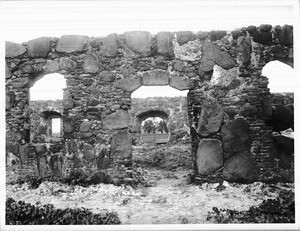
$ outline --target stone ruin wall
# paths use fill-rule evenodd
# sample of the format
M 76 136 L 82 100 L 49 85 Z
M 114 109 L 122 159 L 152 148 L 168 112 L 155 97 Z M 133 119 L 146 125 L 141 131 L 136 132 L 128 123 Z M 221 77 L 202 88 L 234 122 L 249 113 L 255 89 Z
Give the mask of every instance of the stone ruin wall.
M 132 136 L 129 129 L 129 111 L 131 107 L 131 93 L 143 85 L 147 86 L 168 85 L 180 90 L 189 90 L 187 99 L 192 141 L 192 154 L 195 159 L 195 169 L 199 180 L 215 181 L 221 177 L 234 179 L 237 164 L 248 166 L 246 173 L 251 177 L 245 176 L 249 180 L 266 179 L 270 170 L 278 169 L 273 158 L 272 128 L 265 125 L 263 119 L 270 117 L 270 96 L 267 77 L 261 76 L 262 67 L 269 61 L 278 60 L 288 63 L 293 62 L 293 27 L 288 25 L 274 27 L 265 24 L 259 27 L 251 26 L 229 32 L 223 31 L 200 32 L 196 33 L 188 31 L 172 32 L 160 32 L 154 35 L 144 31 L 126 32 L 122 34 L 111 34 L 103 38 L 91 38 L 86 36 L 66 35 L 59 38 L 42 37 L 19 44 L 6 41 L 6 155 L 12 154 L 18 158 L 21 167 L 19 174 L 34 174 L 43 177 L 50 175 L 67 176 L 72 169 L 80 168 L 90 173 L 101 168 L 101 158 L 108 153 L 111 167 L 121 163 L 130 166 L 132 153 Z M 67 86 L 64 90 L 62 105 L 63 132 L 62 143 L 54 140 L 50 143 L 33 142 L 30 137 L 33 132 L 30 125 L 29 90 L 40 78 L 49 73 L 60 73 L 65 77 Z

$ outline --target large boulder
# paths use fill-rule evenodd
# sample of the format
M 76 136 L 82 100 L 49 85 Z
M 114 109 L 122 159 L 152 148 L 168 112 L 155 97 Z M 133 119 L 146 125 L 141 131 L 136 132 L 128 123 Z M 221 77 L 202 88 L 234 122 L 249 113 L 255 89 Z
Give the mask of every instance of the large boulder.
M 127 110 L 121 110 L 121 109 L 112 114 L 107 116 L 108 117 L 103 118 L 103 125 L 104 129 L 110 129 L 108 130 L 118 129 L 127 128 L 129 124 L 129 115 Z
M 170 81 L 169 86 L 170 86 L 178 90 L 188 90 L 193 88 L 193 84 L 191 80 L 187 77 L 177 76 L 176 77 L 170 78 Z
M 157 53 L 163 55 L 167 56 L 171 56 L 174 55 L 173 41 L 174 37 L 173 33 L 169 32 L 158 32 L 157 35 L 156 40 L 157 38 Z
M 100 52 L 103 55 L 107 57 L 114 57 L 118 54 L 119 42 L 119 38 L 117 34 L 115 33 L 111 33 L 113 34 L 110 34 L 103 40 L 102 45 Z
M 225 152 L 228 156 L 232 156 L 234 154 L 250 150 L 251 145 L 249 124 L 245 120 L 241 118 L 237 118 L 222 126 L 221 129 L 221 136 L 223 143 L 223 147 Z
M 27 42 L 27 52 L 29 57 L 47 57 L 47 56 L 51 50 L 51 38 L 47 37 L 42 37 L 40 38 L 34 39 Z
M 87 36 L 75 35 L 63 35 L 58 41 L 56 49 L 59 52 L 69 53 L 78 52 L 83 52 L 85 49 L 87 42 L 88 44 L 89 39 Z
M 58 61 L 54 60 L 48 60 L 46 63 L 46 70 L 48 70 L 50 72 L 55 72 L 59 70 L 59 65 Z
M 83 62 L 83 66 L 82 68 L 84 73 L 97 73 L 99 71 L 99 67 L 98 63 L 96 59 L 93 55 L 88 55 L 85 59 L 84 64 Z
M 60 65 L 60 69 L 70 72 L 74 71 L 75 70 L 77 65 L 76 62 L 68 58 L 63 58 L 60 60 L 59 67 Z
M 258 169 L 257 164 L 255 160 L 251 155 L 249 152 L 243 152 L 233 156 L 227 160 L 226 160 L 224 164 L 222 173 L 225 180 L 229 182 L 251 183 L 257 180 L 258 178 Z
M 155 70 L 153 71 L 148 71 L 144 73 L 142 77 L 143 85 L 148 86 L 169 85 L 169 73 L 166 71 L 159 70 Z
M 139 77 L 133 77 L 131 78 L 121 79 L 115 82 L 114 86 L 128 92 L 132 92 L 139 88 L 141 85 L 142 87 L 141 78 Z
M 25 53 L 26 51 L 25 47 L 21 44 L 12 42 L 6 42 L 5 45 L 5 57 L 12 58 L 19 56 Z
M 151 51 L 151 43 L 152 37 L 150 33 L 145 31 L 133 31 L 131 32 L 125 32 L 124 35 L 124 42 L 123 46 L 125 53 L 126 53 L 131 56 L 146 57 L 150 55 Z
M 224 112 L 222 108 L 218 103 L 216 99 L 210 98 L 203 100 L 203 104 L 201 108 L 201 112 L 198 124 L 198 129 L 197 127 L 198 134 L 204 137 L 205 137 L 211 134 L 218 132 L 222 123 L 224 115 Z
M 199 142 L 196 160 L 198 173 L 202 175 L 208 175 L 214 172 L 220 168 L 223 164 L 223 154 L 222 143 L 220 140 L 216 139 L 204 139 Z
M 193 32 L 189 31 L 180 31 L 176 32 L 176 38 L 179 45 L 181 46 L 189 42 L 189 41 L 193 41 L 197 39 L 197 37 Z
M 27 86 L 28 82 L 29 82 L 29 78 L 27 77 L 24 77 L 20 78 L 12 79 L 11 82 L 12 86 L 16 88 L 22 88 L 26 86 Z
M 128 131 L 122 130 L 120 131 L 118 131 L 113 137 L 111 144 L 111 157 L 115 159 L 115 158 L 118 159 L 130 158 L 132 155 L 132 135 Z
M 95 151 L 92 145 L 91 145 L 87 143 L 86 142 L 83 146 L 83 158 L 88 161 L 90 162 L 94 160 L 95 158 Z
M 293 45 L 293 27 L 288 25 L 284 25 L 281 29 L 278 36 L 279 42 L 284 45 Z

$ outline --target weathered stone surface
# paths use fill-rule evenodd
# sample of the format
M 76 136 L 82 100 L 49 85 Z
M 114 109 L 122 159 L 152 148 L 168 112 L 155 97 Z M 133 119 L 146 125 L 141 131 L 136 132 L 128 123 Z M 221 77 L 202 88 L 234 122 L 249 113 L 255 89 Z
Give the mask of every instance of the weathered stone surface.
M 189 41 L 193 41 L 197 39 L 196 35 L 193 32 L 189 31 L 180 31 L 176 32 L 176 38 L 179 45 L 181 46 L 189 42 Z
M 7 79 L 11 78 L 11 72 L 7 65 L 7 63 L 5 60 L 5 78 Z
M 74 124 L 68 121 L 66 121 L 63 123 L 63 127 L 64 133 L 72 133 L 75 129 Z
M 11 82 L 12 86 L 16 88 L 20 88 L 25 87 L 28 83 L 29 80 L 28 77 L 22 77 L 24 78 L 20 78 L 12 79 Z
M 170 82 L 169 86 L 170 86 L 178 90 L 188 90 L 193 88 L 193 84 L 189 78 L 187 77 L 175 76 L 177 77 L 170 78 Z
M 77 65 L 76 62 L 68 58 L 62 58 L 60 61 L 59 66 L 60 64 L 60 69 L 70 72 L 71 72 L 75 70 Z
M 148 71 L 144 73 L 142 77 L 143 85 L 147 86 L 151 86 L 168 85 L 169 83 L 169 73 L 166 71 L 159 70 L 156 70 L 152 71 Z
M 244 40 L 244 36 L 240 36 L 239 39 L 242 38 L 242 42 L 238 45 L 236 52 L 240 61 L 244 64 L 246 64 L 250 62 L 251 56 L 251 41 L 249 44 L 245 38 Z
M 115 82 L 115 87 L 122 89 L 125 91 L 132 92 L 139 88 L 142 84 L 141 82 L 141 78 L 139 77 L 135 77 L 131 78 L 121 79 Z
M 19 156 L 19 145 L 17 143 L 13 142 L 7 140 L 5 144 L 6 146 L 5 152 L 7 153 L 10 152 L 15 155 L 18 156 Z
M 92 122 L 86 121 L 85 121 L 81 123 L 80 128 L 79 127 L 80 132 L 86 132 L 90 130 L 92 124 L 90 123 Z
M 46 145 L 42 144 L 37 144 L 35 147 L 35 151 L 37 155 L 39 155 L 47 153 L 48 150 L 47 149 Z
M 52 155 L 50 159 L 50 165 L 52 172 L 53 175 L 56 176 L 60 176 L 62 173 L 62 162 L 61 157 L 60 159 L 58 155 Z
M 253 41 L 261 44 L 266 45 L 270 44 L 272 41 L 272 33 L 270 32 L 263 32 L 257 31 L 254 35 Z
M 70 154 L 77 153 L 78 151 L 78 149 L 76 141 L 73 139 L 71 139 L 67 141 L 68 153 Z
M 211 134 L 218 132 L 222 123 L 224 115 L 224 112 L 222 108 L 218 103 L 216 99 L 210 98 L 203 100 L 203 104 L 201 108 L 201 112 L 198 124 L 198 129 L 197 127 L 198 134 L 205 137 Z
M 251 157 L 250 153 L 246 152 L 242 152 L 242 153 L 237 154 L 228 159 L 224 164 L 222 173 L 225 180 L 230 182 L 234 182 L 249 183 L 256 181 L 258 178 L 258 170 L 256 161 Z
M 42 37 L 40 38 L 34 39 L 27 42 L 27 52 L 29 57 L 47 57 L 47 56 L 51 50 L 51 38 L 47 37 Z
M 127 110 L 119 110 L 112 114 L 107 116 L 108 117 L 103 118 L 103 125 L 104 129 L 110 129 L 108 130 L 117 129 L 127 128 L 129 124 L 129 115 Z
M 56 49 L 59 52 L 71 53 L 76 52 L 82 52 L 85 50 L 85 46 L 89 40 L 89 37 L 85 36 L 75 35 L 64 35 L 60 38 L 59 38 Z
M 28 156 L 29 152 L 28 144 L 23 144 L 25 145 L 20 145 L 19 147 L 19 151 L 21 164 L 26 164 L 28 160 Z
M 117 34 L 115 33 L 111 33 L 113 34 L 110 34 L 104 39 L 102 43 L 102 47 L 100 51 L 101 54 L 107 57 L 114 57 L 118 54 L 119 42 L 119 38 Z
M 197 165 L 198 173 L 202 175 L 207 175 L 212 173 L 219 169 L 223 164 L 223 154 L 222 143 L 220 140 L 216 139 L 204 139 L 199 142 L 196 159 Z
M 119 159 L 128 158 L 130 158 L 132 155 L 132 135 L 128 131 L 122 130 L 123 131 L 118 131 L 113 137 L 111 144 L 111 157 Z
M 256 33 L 257 31 L 257 27 L 252 25 L 251 25 L 247 27 L 247 31 L 252 35 Z
M 15 102 L 15 93 L 12 91 L 10 91 L 6 93 L 6 109 L 7 109 L 14 106 Z
M 236 153 L 244 152 L 249 150 L 251 145 L 249 124 L 245 120 L 241 118 L 238 118 L 228 123 L 223 125 L 221 128 L 221 136 L 222 138 L 224 151 L 230 156 Z
M 293 27 L 288 25 L 284 25 L 281 29 L 279 34 L 278 37 L 280 43 L 284 45 L 292 45 L 293 43 Z
M 95 57 L 91 55 L 90 55 L 86 57 L 84 62 L 83 65 L 83 72 L 86 73 L 96 73 L 100 70 L 99 69 L 98 63 Z
M 95 81 L 91 78 L 85 78 L 82 80 L 82 84 L 85 86 L 89 86 L 93 84 L 94 82 Z
M 63 105 L 64 109 L 70 109 L 74 107 L 74 102 L 71 95 L 69 90 L 65 90 L 63 93 Z
M 227 33 L 226 31 L 220 30 L 216 30 L 218 31 L 213 31 L 209 32 L 210 38 L 211 41 L 215 41 L 219 40 L 224 37 Z
M 113 72 L 109 71 L 102 71 L 99 75 L 100 80 L 107 81 L 105 82 L 110 82 L 114 80 L 114 78 L 115 74 Z
M 48 157 L 42 156 L 41 155 L 38 159 L 38 165 L 39 177 L 43 178 L 44 177 L 48 176 L 47 158 Z
M 13 141 L 20 141 L 22 138 L 22 134 L 19 132 L 7 132 L 6 135 L 8 140 Z
M 21 44 L 12 42 L 7 42 L 6 40 L 5 47 L 5 57 L 13 58 L 21 55 L 25 53 L 26 51 L 25 47 Z
M 169 32 L 158 32 L 157 35 L 157 53 L 160 54 L 168 56 L 170 56 L 174 55 L 173 41 L 174 37 L 173 33 Z
M 228 84 L 227 89 L 230 90 L 235 89 L 239 87 L 241 83 L 239 79 L 234 79 Z
M 97 159 L 97 164 L 98 170 L 100 170 L 107 169 L 109 166 L 109 153 L 107 149 L 105 148 L 103 148 L 100 152 Z
M 198 38 L 198 39 L 203 40 L 204 40 L 209 37 L 209 33 L 205 31 L 198 31 L 200 32 L 196 32 L 198 33 L 196 34 Z
M 48 70 L 50 72 L 55 72 L 59 70 L 59 65 L 58 61 L 54 60 L 48 60 L 46 63 L 46 70 Z
M 268 24 L 262 24 L 261 26 L 260 24 L 259 30 L 265 32 L 270 32 L 272 28 L 272 25 Z
M 223 68 L 227 70 L 234 67 L 236 64 L 235 60 L 232 57 L 228 52 L 222 51 L 213 43 L 206 40 L 203 44 L 202 49 L 203 55 L 200 61 L 200 65 L 199 68 L 205 72 L 208 72 L 213 70 L 214 63 L 215 63 Z
M 94 160 L 95 158 L 95 151 L 92 145 L 85 143 L 83 149 L 83 158 L 90 162 Z
M 239 115 L 245 117 L 254 117 L 258 116 L 259 111 L 258 111 L 257 107 L 254 106 L 249 103 L 244 104 L 242 107 L 241 107 L 239 111 Z
M 132 52 L 129 52 L 129 55 L 137 55 L 143 57 L 149 56 L 151 52 L 151 43 L 152 37 L 150 33 L 145 31 L 133 31 L 131 32 L 125 32 L 124 35 L 124 45 Z
M 179 71 L 183 71 L 184 67 L 185 67 L 185 63 L 183 61 L 179 60 L 175 60 L 172 62 L 172 66 L 174 70 Z
M 229 106 L 227 107 L 226 107 L 225 111 L 226 113 L 229 117 L 230 118 L 232 119 L 234 116 L 238 114 L 239 110 L 237 106 Z

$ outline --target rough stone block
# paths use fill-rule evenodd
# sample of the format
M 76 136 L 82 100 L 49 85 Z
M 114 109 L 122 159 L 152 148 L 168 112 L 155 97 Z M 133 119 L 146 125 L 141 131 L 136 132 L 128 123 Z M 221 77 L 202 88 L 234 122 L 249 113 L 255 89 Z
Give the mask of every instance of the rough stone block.
M 117 34 L 115 33 L 111 33 L 113 34 L 110 34 L 103 40 L 102 45 L 100 52 L 103 55 L 107 57 L 114 57 L 118 54 L 119 44 L 119 38 Z
M 245 120 L 241 118 L 237 118 L 222 126 L 221 129 L 221 139 L 222 137 L 224 151 L 230 156 L 236 153 L 238 153 L 250 150 L 251 145 L 249 124 Z
M 174 37 L 173 33 L 169 32 L 158 32 L 157 35 L 156 40 L 157 38 L 157 53 L 163 55 L 167 56 L 171 56 L 174 55 L 173 41 Z
M 48 60 L 46 63 L 46 70 L 48 70 L 50 72 L 55 72 L 59 70 L 59 65 L 58 61 L 54 60 Z
M 215 63 L 220 66 L 226 70 L 230 69 L 231 68 L 235 67 L 236 63 L 232 56 L 227 52 L 226 51 L 222 51 L 218 49 L 217 50 L 214 57 L 215 57 Z
M 14 106 L 15 102 L 15 93 L 12 91 L 8 91 L 10 92 L 6 92 L 6 109 L 10 109 L 9 108 Z
M 250 62 L 251 58 L 251 44 L 249 44 L 244 38 L 241 43 L 238 46 L 236 52 L 240 61 L 244 64 L 246 64 Z M 238 38 L 243 38 L 243 36 L 242 36 Z
M 228 84 L 227 89 L 230 90 L 238 88 L 241 84 L 240 80 L 238 79 L 234 79 Z
M 192 81 L 187 77 L 175 76 L 177 77 L 170 78 L 170 83 L 169 85 L 174 88 L 178 90 L 188 90 L 193 88 L 194 87 Z
M 7 65 L 7 63 L 5 60 L 5 78 L 7 79 L 11 78 L 11 72 Z
M 222 143 L 220 140 L 216 139 L 204 139 L 199 142 L 196 159 L 197 165 L 198 173 L 202 175 L 207 175 L 212 173 L 219 169 L 223 164 L 223 154 Z
M 113 72 L 109 71 L 102 71 L 99 75 L 99 79 L 107 82 L 110 82 L 114 80 L 115 74 Z
M 242 107 L 241 107 L 239 111 L 239 115 L 245 117 L 254 117 L 258 116 L 259 111 L 258 111 L 257 107 L 254 106 L 249 103 L 244 104 Z
M 6 141 L 6 151 L 5 149 L 6 153 L 10 152 L 15 155 L 18 156 L 19 156 L 19 145 L 17 143 L 9 141 Z
M 43 178 L 44 177 L 48 176 L 48 170 L 47 161 L 47 157 L 43 156 L 41 156 L 36 160 L 38 161 L 38 165 L 39 177 Z
M 35 151 L 37 155 L 41 155 L 47 153 L 48 150 L 47 149 L 46 145 L 42 144 L 37 144 L 35 147 Z
M 146 57 L 150 55 L 151 51 L 151 43 L 152 37 L 150 33 L 145 31 L 133 31 L 131 32 L 125 32 L 124 35 L 124 46 L 126 46 L 125 51 L 125 53 L 127 53 L 132 56 L 138 55 L 136 56 Z
M 141 83 L 141 78 L 139 77 L 135 77 L 131 78 L 121 79 L 115 82 L 114 86 L 128 92 L 132 92 L 139 88 L 142 84 Z
M 211 42 L 212 41 L 216 41 L 222 39 L 227 33 L 226 31 L 218 30 L 217 31 L 213 31 L 209 32 Z
M 127 158 L 131 158 L 132 156 L 132 134 L 127 131 L 121 130 L 123 131 L 118 131 L 113 137 L 111 144 L 111 157 L 114 158 L 120 159 Z
M 92 122 L 86 121 L 85 121 L 81 123 L 80 128 L 79 127 L 80 132 L 86 132 L 90 130 L 92 124 L 90 123 Z
M 92 145 L 85 143 L 83 147 L 83 158 L 90 162 L 94 160 L 95 158 L 95 151 Z
M 87 36 L 73 35 L 64 35 L 60 38 L 59 38 L 56 49 L 59 52 L 71 53 L 76 52 L 83 52 L 85 49 L 85 45 L 88 43 L 89 39 Z
M 118 111 L 112 114 L 107 116 L 108 117 L 103 118 L 103 125 L 104 129 L 110 129 L 108 130 L 117 129 L 127 128 L 129 124 L 129 115 L 127 110 L 118 110 Z
M 74 103 L 71 95 L 69 91 L 67 90 L 66 89 L 63 93 L 63 108 L 67 110 L 68 109 L 70 109 L 74 107 Z
M 185 63 L 182 61 L 178 60 L 174 60 L 172 63 L 172 68 L 177 71 L 183 71 L 183 70 L 185 67 Z
M 19 132 L 6 132 L 7 138 L 8 140 L 13 141 L 20 141 L 22 138 L 22 134 Z
M 71 122 L 65 121 L 63 125 L 64 134 L 65 133 L 72 133 L 75 129 L 74 124 Z
M 86 57 L 84 62 L 83 65 L 83 72 L 86 73 L 96 73 L 100 70 L 99 69 L 98 63 L 95 57 L 91 55 L 90 55 Z
M 259 30 L 265 32 L 270 32 L 272 28 L 272 25 L 268 24 L 262 24 L 261 26 L 260 24 Z
M 148 86 L 153 86 L 168 85 L 169 83 L 169 73 L 166 71 L 159 70 L 156 70 L 152 71 L 148 71 L 144 73 L 142 77 L 143 85 Z
M 47 57 L 47 56 L 51 50 L 51 38 L 47 37 L 42 37 L 40 38 L 34 39 L 27 42 L 27 52 L 29 57 Z
M 70 154 L 79 152 L 78 151 L 77 142 L 73 139 L 71 139 L 67 141 L 67 146 L 69 155 Z
M 62 172 L 62 162 L 61 157 L 60 159 L 58 155 L 52 155 L 50 159 L 50 165 L 52 172 L 54 176 L 61 176 Z
M 21 44 L 12 42 L 7 42 L 6 40 L 5 47 L 5 57 L 12 58 L 19 56 L 25 53 L 26 51 L 25 47 Z
M 284 25 L 281 29 L 279 34 L 278 37 L 280 43 L 284 45 L 293 45 L 293 27 L 288 25 Z
M 233 156 L 227 160 L 226 160 L 224 164 L 222 173 L 225 180 L 229 182 L 233 182 L 250 183 L 255 182 L 258 178 L 258 170 L 256 161 L 252 158 L 250 153 L 246 152 L 242 152 Z
M 12 86 L 16 88 L 21 88 L 25 87 L 28 83 L 29 82 L 29 78 L 27 77 L 24 77 L 20 78 L 12 79 L 11 82 Z
M 189 41 L 193 41 L 197 39 L 196 35 L 193 32 L 189 31 L 179 31 L 174 33 L 176 33 L 176 38 L 179 45 L 181 46 L 189 42 Z
M 109 153 L 107 149 L 105 148 L 103 148 L 100 152 L 97 159 L 97 164 L 98 170 L 100 170 L 107 169 L 109 166 Z
M 208 98 L 203 101 L 203 104 L 201 108 L 201 112 L 198 124 L 198 129 L 197 127 L 198 134 L 204 137 L 205 137 L 211 134 L 218 132 L 221 126 L 223 120 L 224 114 L 222 107 L 218 104 L 217 100 L 212 98 Z
M 27 164 L 28 159 L 29 149 L 28 144 L 23 144 L 25 145 L 20 145 L 19 148 L 20 160 L 22 164 Z
M 268 45 L 272 43 L 272 33 L 270 32 L 265 32 L 257 31 L 254 35 L 253 41 L 257 43 L 259 43 L 264 45 Z
M 68 58 L 63 58 L 60 60 L 59 67 L 60 65 L 60 69 L 70 72 L 74 71 L 75 70 L 77 65 L 76 62 Z

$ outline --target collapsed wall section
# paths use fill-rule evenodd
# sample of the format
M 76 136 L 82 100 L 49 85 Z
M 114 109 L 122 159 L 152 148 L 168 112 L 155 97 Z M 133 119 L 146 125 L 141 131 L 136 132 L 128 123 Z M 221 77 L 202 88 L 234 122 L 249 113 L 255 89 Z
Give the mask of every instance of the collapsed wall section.
M 272 151 L 271 128 L 264 124 L 264 119 L 270 117 L 270 103 L 267 77 L 261 76 L 262 67 L 270 60 L 280 59 L 290 63 L 293 58 L 293 28 L 289 26 L 279 26 L 263 25 L 257 28 L 252 26 L 230 32 L 217 31 L 193 33 L 189 31 L 172 32 L 160 32 L 153 36 L 149 32 L 141 31 L 126 32 L 120 35 L 111 34 L 103 38 L 91 38 L 86 36 L 66 35 L 59 38 L 42 37 L 20 44 L 6 41 L 6 145 L 7 155 L 17 157 L 22 166 L 34 166 L 31 171 L 39 176 L 57 175 L 66 176 L 74 169 L 81 169 L 90 173 L 97 170 L 109 167 L 104 160 L 109 160 L 111 168 L 116 164 L 130 165 L 132 136 L 129 129 L 129 115 L 128 111 L 131 107 L 131 93 L 141 86 L 163 86 L 168 85 L 179 90 L 190 90 L 188 97 L 188 109 L 193 149 L 192 154 L 195 158 L 195 170 L 199 178 L 208 180 L 211 176 L 218 175 L 222 167 L 221 177 L 229 176 L 241 160 L 249 159 L 250 166 L 256 166 L 258 170 L 250 180 L 263 179 L 268 171 L 273 168 Z M 30 125 L 29 100 L 29 89 L 39 78 L 50 73 L 60 73 L 65 77 L 67 86 L 64 92 L 62 115 L 63 125 L 63 145 L 54 149 L 47 143 L 35 143 L 30 141 L 30 134 L 34 132 Z M 236 150 L 237 142 L 234 132 L 236 127 L 242 129 L 238 134 L 244 135 L 241 149 Z M 204 169 L 204 164 L 211 161 L 212 153 L 217 153 L 216 160 L 209 169 Z

